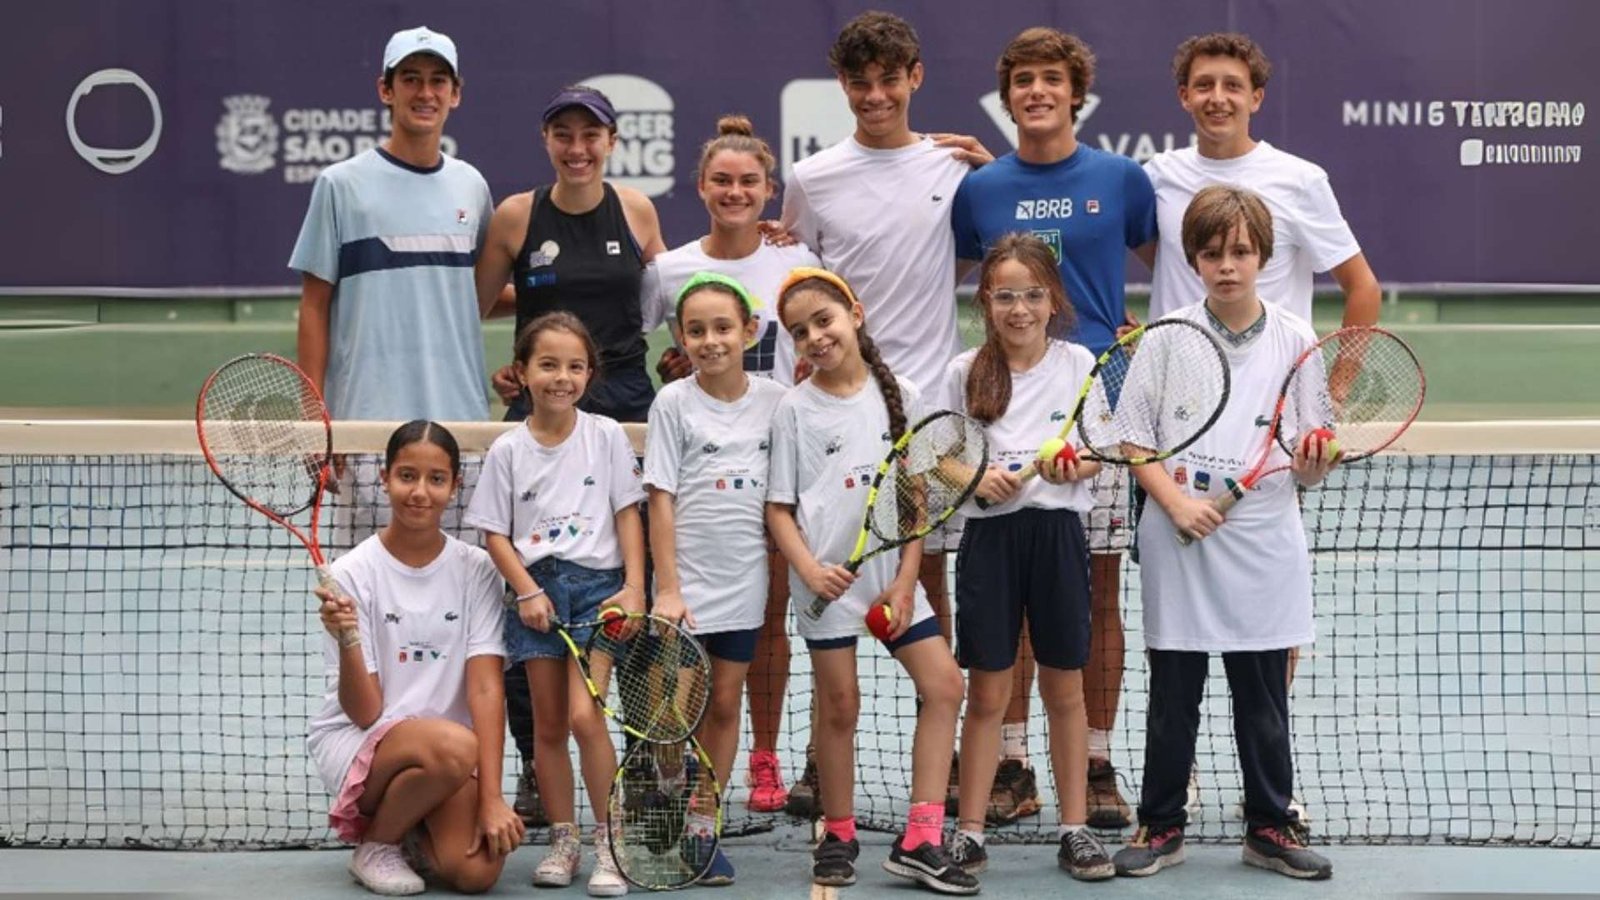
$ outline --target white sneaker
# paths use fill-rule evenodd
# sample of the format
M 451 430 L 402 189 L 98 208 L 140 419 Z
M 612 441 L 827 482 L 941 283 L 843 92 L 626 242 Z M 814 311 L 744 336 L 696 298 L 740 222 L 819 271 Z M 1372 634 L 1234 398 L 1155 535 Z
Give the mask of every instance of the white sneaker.
M 353 854 L 348 867 L 350 874 L 371 892 L 382 895 L 399 896 L 419 894 L 425 890 L 424 880 L 406 864 L 399 845 L 374 842 L 364 842 L 359 844 Z
M 532 879 L 533 886 L 565 887 L 571 884 L 579 869 L 580 843 L 576 825 L 571 823 L 553 824 L 550 829 L 550 848 L 535 870 Z
M 587 891 L 590 896 L 603 897 L 619 897 L 629 893 L 629 884 L 619 869 L 611 849 L 608 826 L 600 825 L 594 830 L 594 844 L 596 856 L 596 864 L 587 885 Z
M 1190 819 L 1197 816 L 1201 808 L 1197 767 L 1192 766 L 1187 787 L 1185 809 Z

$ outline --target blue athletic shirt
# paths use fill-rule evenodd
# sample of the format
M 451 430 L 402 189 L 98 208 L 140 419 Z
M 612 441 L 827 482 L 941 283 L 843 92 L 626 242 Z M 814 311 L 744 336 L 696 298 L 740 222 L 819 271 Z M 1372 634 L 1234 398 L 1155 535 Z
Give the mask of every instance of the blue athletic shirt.
M 1156 239 L 1156 203 L 1152 185 L 1140 166 L 1128 158 L 1080 144 L 1068 158 L 1052 164 L 1031 164 L 1010 153 L 968 175 L 955 195 L 952 217 L 958 259 L 981 260 L 992 243 L 1009 232 L 1029 232 L 1046 241 L 1057 255 L 1063 283 L 1077 316 L 1077 329 L 1069 335 L 1054 335 L 1083 345 L 1099 356 L 1114 340 L 1114 334 L 1125 318 L 1126 251 Z

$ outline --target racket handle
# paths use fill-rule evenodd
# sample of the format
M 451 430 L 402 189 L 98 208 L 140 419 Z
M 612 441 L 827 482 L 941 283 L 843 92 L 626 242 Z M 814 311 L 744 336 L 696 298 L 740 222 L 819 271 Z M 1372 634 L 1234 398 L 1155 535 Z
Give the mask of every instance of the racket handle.
M 319 586 L 338 597 L 344 597 L 344 592 L 334 577 L 325 565 L 318 565 L 316 570 Z M 341 647 L 350 647 L 360 645 L 362 641 L 358 629 L 347 629 L 340 632 L 337 637 L 338 642 Z
M 824 614 L 831 602 L 819 597 L 814 598 L 807 608 L 805 613 L 813 620 L 817 620 Z
M 1245 495 L 1245 488 L 1229 479 L 1227 482 L 1228 492 L 1220 495 L 1211 500 L 1212 507 L 1224 515 L 1236 505 Z M 1196 539 L 1186 531 L 1177 530 L 1177 541 L 1182 546 L 1190 546 Z

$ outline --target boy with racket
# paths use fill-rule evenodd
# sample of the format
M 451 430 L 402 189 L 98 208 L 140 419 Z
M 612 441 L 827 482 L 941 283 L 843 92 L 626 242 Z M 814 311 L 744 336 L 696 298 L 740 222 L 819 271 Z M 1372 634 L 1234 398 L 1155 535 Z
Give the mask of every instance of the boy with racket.
M 1171 313 L 1212 329 L 1226 347 L 1232 371 L 1231 394 L 1217 424 L 1190 447 L 1161 463 L 1134 467 L 1134 477 L 1150 497 L 1139 524 L 1144 623 L 1150 678 L 1145 760 L 1136 836 L 1113 859 L 1119 875 L 1144 876 L 1184 861 L 1185 801 L 1210 653 L 1221 652 L 1229 683 L 1244 786 L 1247 829 L 1244 862 L 1305 880 L 1331 877 L 1332 864 L 1306 846 L 1306 829 L 1290 806 L 1294 786 L 1286 689 L 1290 649 L 1313 641 L 1311 567 L 1294 486 L 1316 486 L 1332 467 L 1336 449 L 1306 435 L 1326 423 L 1318 379 L 1307 379 L 1307 391 L 1289 396 L 1280 421 L 1271 417 L 1291 367 L 1317 340 L 1308 322 L 1256 294 L 1256 277 L 1275 249 L 1272 217 L 1259 197 L 1239 188 L 1214 186 L 1200 190 L 1183 217 L 1183 250 L 1207 288 L 1206 301 Z M 1283 456 L 1271 432 L 1276 426 L 1296 447 L 1289 471 L 1268 479 L 1225 517 L 1209 501 L 1232 489 L 1264 451 Z M 1162 422 L 1118 421 L 1128 443 L 1143 446 Z M 1136 355 L 1123 396 L 1146 389 Z M 1197 538 L 1191 547 L 1178 543 L 1178 530 Z M 1119 410 L 1140 408 L 1124 401 Z
M 1085 346 L 1095 357 L 1105 352 L 1128 321 L 1124 303 L 1126 262 L 1130 250 L 1149 266 L 1156 236 L 1155 200 L 1148 177 L 1130 159 L 1078 143 L 1073 129 L 1094 79 L 1095 56 L 1081 39 L 1050 27 L 1025 29 L 1007 45 L 996 64 L 1000 93 L 1006 113 L 1017 123 L 1018 149 L 971 174 L 957 191 L 952 217 L 957 254 L 963 261 L 983 259 L 986 250 L 1006 234 L 1021 231 L 1044 239 L 1055 253 L 1066 294 L 1076 312 L 1074 334 L 1051 333 Z M 1086 517 L 1090 542 L 1093 639 L 1083 681 L 1089 720 L 1090 825 L 1121 828 L 1128 824 L 1128 807 L 1121 796 L 1109 755 L 1123 673 L 1124 642 L 1119 605 L 1121 554 L 1129 545 L 1127 474 L 1109 467 L 1094 480 L 1095 509 Z M 991 806 L 991 820 L 1002 823 L 1038 810 L 1035 781 L 1027 762 L 1026 730 L 1031 651 L 1025 638 L 1001 751 L 1004 757 Z
M 886 604 L 893 610 L 885 646 L 906 672 L 921 700 L 913 739 L 911 804 L 905 833 L 895 841 L 884 869 L 942 893 L 977 894 L 978 880 L 953 864 L 943 846 L 944 796 L 963 691 L 962 678 L 917 579 L 922 553 L 919 539 L 864 561 L 854 573 L 843 564 L 858 541 L 862 508 L 876 469 L 917 412 L 919 394 L 913 385 L 894 376 L 865 332 L 863 308 L 842 278 L 820 269 L 799 269 L 780 290 L 778 314 L 795 342 L 796 356 L 810 363 L 813 374 L 786 393 L 773 416 L 766 522 L 791 568 L 790 586 L 800 632 L 810 652 L 816 682 L 815 721 L 819 793 L 825 832 L 813 855 L 813 883 L 827 887 L 854 884 L 859 850 L 853 808 L 855 767 L 853 751 L 861 701 L 856 648 L 869 608 Z M 828 602 L 818 619 L 804 613 L 818 598 Z

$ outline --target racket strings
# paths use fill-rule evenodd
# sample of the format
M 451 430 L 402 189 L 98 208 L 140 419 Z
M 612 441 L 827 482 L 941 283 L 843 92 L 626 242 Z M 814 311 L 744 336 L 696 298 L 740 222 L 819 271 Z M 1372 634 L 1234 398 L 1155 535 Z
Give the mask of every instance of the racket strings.
M 1290 393 L 1302 409 L 1297 429 L 1283 429 L 1284 433 L 1302 435 L 1319 426 L 1332 429 L 1346 459 L 1369 455 L 1385 446 L 1414 419 L 1422 404 L 1425 391 L 1423 371 L 1411 350 L 1400 340 L 1387 332 L 1371 329 L 1349 329 L 1331 335 L 1321 343 L 1321 366 L 1310 364 L 1296 368 Z
M 630 638 L 613 638 L 597 627 L 587 655 L 592 673 L 603 672 L 622 722 L 653 741 L 678 741 L 689 735 L 701 719 L 709 699 L 710 685 L 709 665 L 692 636 L 678 628 L 647 622 L 646 627 Z
M 1230 370 L 1222 347 L 1197 324 L 1181 320 L 1163 320 L 1146 328 L 1134 351 L 1117 352 L 1106 361 L 1086 398 L 1077 426 L 1085 446 L 1101 459 L 1119 461 L 1148 456 L 1166 456 L 1191 444 L 1217 420 L 1230 393 Z
M 629 751 L 614 781 L 610 801 L 613 848 L 620 870 L 633 881 L 647 887 L 676 887 L 694 880 L 709 867 L 716 848 L 719 829 L 720 789 L 712 768 L 692 741 L 661 743 L 639 741 Z
M 323 404 L 312 385 L 294 367 L 267 357 L 243 357 L 222 367 L 210 381 L 201 402 L 200 427 L 217 472 L 232 488 L 285 517 L 309 506 L 315 497 L 327 460 L 329 437 Z
M 884 542 L 902 541 L 932 530 L 950 509 L 960 506 L 982 475 L 987 457 L 986 438 L 979 423 L 965 416 L 950 414 L 936 416 L 919 424 L 885 474 L 868 519 L 870 529 Z

